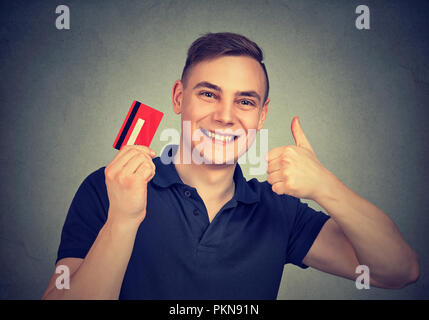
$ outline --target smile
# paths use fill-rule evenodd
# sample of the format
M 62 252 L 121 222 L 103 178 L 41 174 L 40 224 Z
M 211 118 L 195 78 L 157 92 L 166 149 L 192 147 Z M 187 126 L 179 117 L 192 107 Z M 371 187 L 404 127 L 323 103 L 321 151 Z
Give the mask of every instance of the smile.
M 228 134 L 224 134 L 214 133 L 210 131 L 200 128 L 204 135 L 210 138 L 220 142 L 231 142 L 236 138 L 239 136 Z

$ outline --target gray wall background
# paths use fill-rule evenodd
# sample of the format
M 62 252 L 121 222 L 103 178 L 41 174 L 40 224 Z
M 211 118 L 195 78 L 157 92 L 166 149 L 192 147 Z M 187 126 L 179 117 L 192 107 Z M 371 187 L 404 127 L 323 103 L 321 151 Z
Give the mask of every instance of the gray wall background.
M 116 153 L 112 145 L 132 101 L 136 99 L 163 111 L 165 116 L 151 146 L 158 152 L 166 144 L 158 139 L 162 128 L 179 128 L 179 117 L 172 112 L 171 91 L 174 81 L 180 77 L 188 46 L 202 33 L 226 31 L 241 33 L 257 42 L 263 48 L 271 85 L 271 103 L 265 127 L 269 129 L 269 148 L 294 143 L 289 129 L 292 117 L 299 114 L 304 129 L 321 162 L 352 189 L 384 210 L 399 227 L 405 238 L 420 256 L 421 276 L 418 282 L 402 290 L 357 290 L 353 282 L 311 269 L 303 270 L 291 265 L 286 265 L 278 299 L 429 299 L 428 206 L 428 115 L 429 87 L 428 2 L 406 1 L 176 1 L 1 1 L 0 18 L 0 72 L 1 140 L 0 177 L 1 181 L 0 224 L 1 257 L 0 270 L 0 299 L 40 299 L 53 271 L 62 226 L 70 203 L 79 185 L 88 174 L 110 162 Z M 360 4 L 367 4 L 371 11 L 371 30 L 360 31 L 355 28 L 355 8 Z M 71 15 L 71 29 L 60 31 L 55 28 L 55 7 L 60 4 L 69 5 Z M 244 174 L 252 179 L 244 165 Z

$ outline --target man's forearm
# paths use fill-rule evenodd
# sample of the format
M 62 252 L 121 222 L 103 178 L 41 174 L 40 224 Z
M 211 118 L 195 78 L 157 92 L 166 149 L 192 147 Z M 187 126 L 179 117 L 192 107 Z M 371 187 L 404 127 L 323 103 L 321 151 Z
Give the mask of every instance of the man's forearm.
M 408 283 L 415 280 L 418 275 L 419 271 L 417 255 L 404 240 L 399 230 L 392 220 L 381 210 L 371 203 L 350 189 L 338 179 L 332 175 L 329 179 L 328 187 L 324 191 L 315 201 L 324 208 L 342 229 L 354 248 L 357 257 L 360 264 L 367 265 L 370 269 L 373 278 L 385 283 L 395 286 L 399 286 L 403 283 Z
M 45 299 L 118 299 L 123 279 L 133 248 L 139 224 L 134 222 L 112 221 L 108 220 L 101 229 L 93 245 L 84 260 L 75 273 L 71 276 L 70 283 L 70 289 L 65 289 L 59 290 L 55 288 L 50 291 Z

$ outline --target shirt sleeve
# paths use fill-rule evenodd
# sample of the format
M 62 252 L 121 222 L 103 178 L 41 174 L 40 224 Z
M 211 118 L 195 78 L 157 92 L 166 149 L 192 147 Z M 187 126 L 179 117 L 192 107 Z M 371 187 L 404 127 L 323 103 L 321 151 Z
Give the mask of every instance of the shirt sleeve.
M 308 206 L 308 204 L 301 202 L 300 199 L 294 197 L 288 196 L 286 201 L 287 205 L 287 210 L 289 210 L 291 219 L 289 221 L 289 236 L 287 248 L 286 260 L 285 264 L 291 263 L 305 269 L 309 267 L 302 262 L 318 235 L 324 224 L 330 217 L 326 214 L 320 211 L 317 211 Z
M 61 259 L 69 257 L 84 258 L 90 249 L 107 218 L 108 204 L 108 199 L 104 176 L 104 166 L 86 177 L 79 187 L 70 205 L 61 234 L 61 239 L 57 255 L 56 263 Z

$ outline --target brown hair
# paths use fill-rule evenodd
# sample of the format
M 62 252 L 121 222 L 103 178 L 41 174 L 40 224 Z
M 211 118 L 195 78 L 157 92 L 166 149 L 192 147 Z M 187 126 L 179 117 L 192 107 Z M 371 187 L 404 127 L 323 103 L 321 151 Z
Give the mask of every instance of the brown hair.
M 195 40 L 188 49 L 186 63 L 182 73 L 181 79 L 185 86 L 188 71 L 190 67 L 201 61 L 222 56 L 248 56 L 253 58 L 259 62 L 264 72 L 266 80 L 266 90 L 264 100 L 264 104 L 268 96 L 269 88 L 269 82 L 266 68 L 263 62 L 263 52 L 256 43 L 241 35 L 234 33 L 225 32 L 223 33 L 207 33 Z

